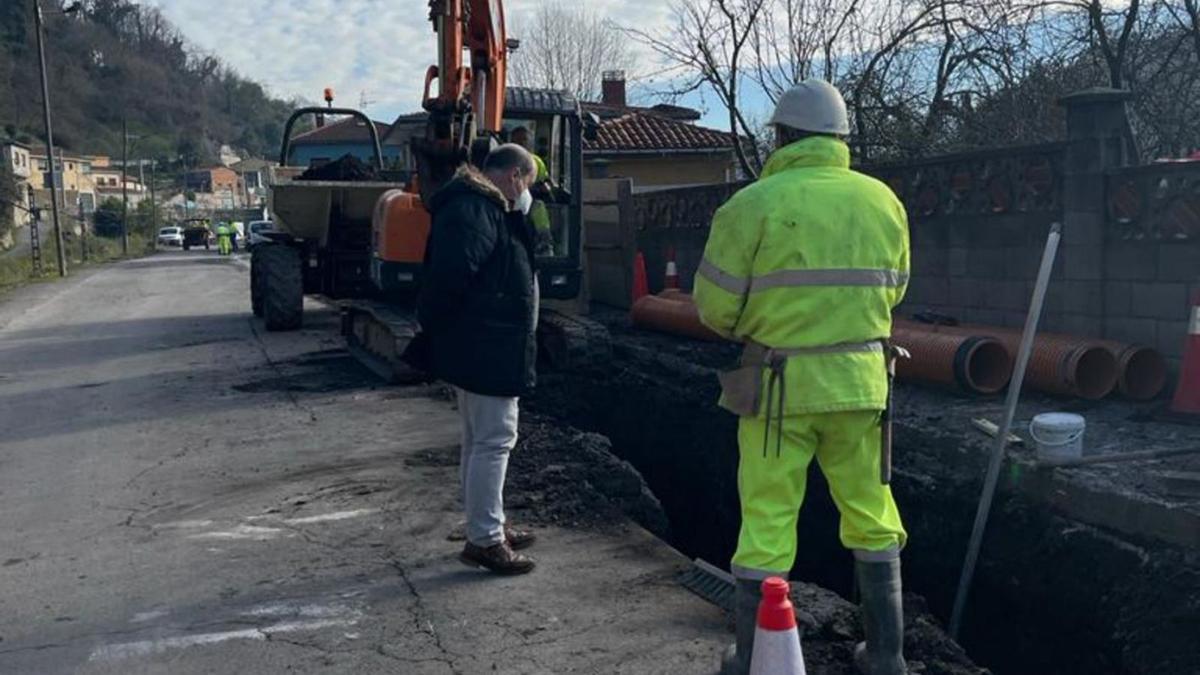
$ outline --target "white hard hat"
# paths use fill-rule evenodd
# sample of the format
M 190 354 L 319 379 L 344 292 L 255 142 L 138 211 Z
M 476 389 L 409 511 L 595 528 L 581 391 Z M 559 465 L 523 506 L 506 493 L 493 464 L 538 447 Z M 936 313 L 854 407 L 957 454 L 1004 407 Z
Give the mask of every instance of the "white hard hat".
M 824 80 L 816 79 L 808 79 L 798 84 L 783 94 L 779 100 L 770 122 L 803 131 L 828 134 L 848 135 L 850 131 L 846 106 L 843 98 L 836 88 Z

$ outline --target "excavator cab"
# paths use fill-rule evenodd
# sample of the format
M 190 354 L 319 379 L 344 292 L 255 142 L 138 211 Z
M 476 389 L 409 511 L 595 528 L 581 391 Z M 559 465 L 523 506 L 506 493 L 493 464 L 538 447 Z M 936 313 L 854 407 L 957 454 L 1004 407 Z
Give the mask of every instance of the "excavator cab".
M 539 213 L 531 212 L 531 217 L 548 220 L 548 236 L 537 249 L 541 295 L 546 299 L 573 300 L 580 294 L 582 271 L 582 143 L 585 121 L 574 98 L 566 92 L 515 88 L 507 88 L 507 106 L 501 129 L 494 140 L 499 143 L 523 141 L 529 151 L 537 155 L 546 166 L 547 176 L 533 190 Z M 412 300 L 419 288 L 421 268 L 431 221 L 414 186 L 406 190 L 395 189 L 384 193 L 376 204 L 373 220 L 371 278 L 383 298 L 403 302 Z
M 540 180 L 532 190 L 536 203 L 530 218 L 548 220 L 548 234 L 537 249 L 542 297 L 565 300 L 574 299 L 580 293 L 582 241 L 582 143 L 584 124 L 578 104 L 570 94 L 563 92 L 510 87 L 507 91 L 507 102 L 500 140 L 507 142 L 523 141 L 527 149 L 541 159 L 547 171 L 546 180 Z

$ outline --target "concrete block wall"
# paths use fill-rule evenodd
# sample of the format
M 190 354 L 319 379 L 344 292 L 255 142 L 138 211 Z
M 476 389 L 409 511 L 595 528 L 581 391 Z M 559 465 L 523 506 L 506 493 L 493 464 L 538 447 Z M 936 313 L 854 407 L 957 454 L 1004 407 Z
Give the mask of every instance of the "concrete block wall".
M 1051 224 L 1062 223 L 1063 235 L 1046 299 L 1041 326 L 1043 330 L 1153 345 L 1176 363 L 1183 353 L 1192 298 L 1200 289 L 1200 163 L 1127 166 L 1131 157 L 1125 136 L 1124 92 L 1100 89 L 1083 92 L 1063 100 L 1068 109 L 1069 133 L 1065 143 L 984 151 L 867 169 L 894 189 L 909 209 L 913 275 L 900 313 L 935 311 L 967 322 L 1019 327 L 1023 324 Z M 637 249 L 645 254 L 651 291 L 661 290 L 667 250 L 674 249 L 683 287 L 689 288 L 704 248 L 713 212 L 741 185 L 724 184 L 635 195 L 630 206 Z M 1116 204 L 1136 204 L 1132 213 L 1119 213 Z
M 1200 293 L 1200 240 L 1173 242 L 1109 242 L 1105 248 L 1105 256 L 1103 294 L 1105 305 L 1103 333 L 1108 338 L 1139 342 L 1155 347 L 1172 359 L 1181 359 L 1187 331 L 1192 298 Z

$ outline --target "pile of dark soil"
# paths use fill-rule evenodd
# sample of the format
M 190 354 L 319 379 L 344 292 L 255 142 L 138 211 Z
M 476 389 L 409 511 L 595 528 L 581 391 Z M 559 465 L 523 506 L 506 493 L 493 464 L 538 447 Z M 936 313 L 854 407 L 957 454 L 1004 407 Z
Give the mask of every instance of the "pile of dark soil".
M 377 169 L 352 155 L 346 154 L 336 160 L 307 170 L 298 176 L 298 180 L 364 182 L 381 180 Z
M 613 454 L 609 440 L 601 435 L 582 432 L 544 416 L 523 414 L 518 445 L 511 456 L 506 489 L 506 507 L 517 514 L 519 521 L 596 529 L 612 527 L 627 517 L 660 537 L 667 531 L 667 519 L 662 507 L 635 468 Z

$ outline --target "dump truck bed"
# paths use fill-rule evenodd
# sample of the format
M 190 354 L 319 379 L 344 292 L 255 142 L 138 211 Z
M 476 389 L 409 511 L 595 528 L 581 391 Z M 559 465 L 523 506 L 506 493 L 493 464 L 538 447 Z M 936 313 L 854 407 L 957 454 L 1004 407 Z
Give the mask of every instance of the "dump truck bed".
M 402 183 L 383 181 L 352 181 L 302 180 L 295 178 L 305 170 L 300 167 L 271 167 L 268 172 L 268 205 L 277 229 L 299 239 L 317 241 L 324 245 L 328 242 L 330 228 L 336 223 L 369 223 L 377 200 L 387 190 L 404 188 Z

